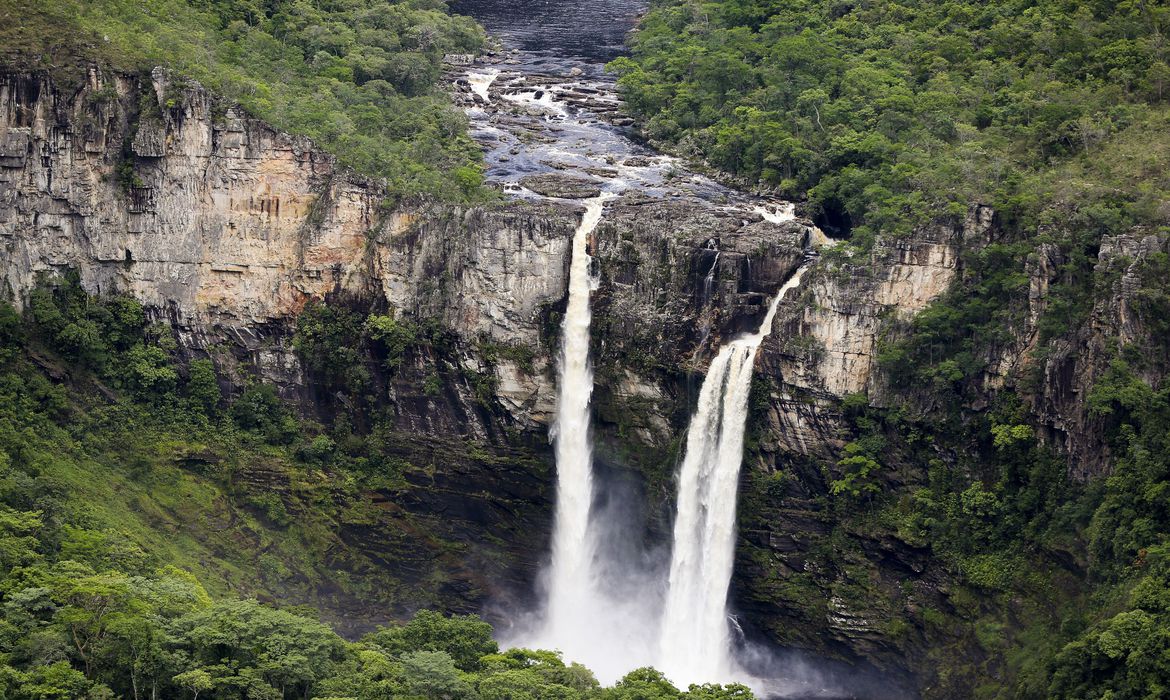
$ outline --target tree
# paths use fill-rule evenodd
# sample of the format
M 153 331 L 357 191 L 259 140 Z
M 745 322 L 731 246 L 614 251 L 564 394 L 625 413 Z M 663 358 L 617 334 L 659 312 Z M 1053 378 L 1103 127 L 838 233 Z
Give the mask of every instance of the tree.
M 7 571 L 12 568 L 30 563 L 40 556 L 37 550 L 38 541 L 36 535 L 37 531 L 42 527 L 42 513 L 38 511 L 18 511 L 0 503 L 0 571 Z M 0 468 L 6 460 L 5 455 L 0 460 Z
M 59 661 L 48 665 L 36 667 L 25 673 L 16 674 L 17 688 L 14 697 L 31 700 L 74 700 L 85 696 L 85 691 L 92 686 L 83 674 L 75 670 L 65 661 Z
M 213 363 L 205 358 L 190 362 L 186 391 L 188 397 L 194 405 L 208 415 L 214 414 L 222 397 L 221 391 Z
M 400 658 L 403 668 L 403 681 L 408 693 L 432 700 L 455 700 L 470 696 L 471 687 L 463 677 L 450 655 L 442 651 L 415 651 L 402 654 Z
M 571 700 L 578 697 L 578 693 L 575 689 L 548 681 L 539 672 L 528 669 L 512 669 L 482 676 L 477 684 L 480 700 Z
M 176 684 L 192 693 L 192 700 L 197 700 L 201 692 L 209 690 L 213 688 L 213 680 L 211 674 L 201 668 L 198 668 L 175 675 L 172 679 Z
M 457 615 L 446 617 L 436 611 L 420 610 L 410 622 L 402 626 L 380 629 L 366 639 L 391 653 L 399 653 L 407 651 L 439 651 L 447 653 L 458 668 L 467 671 L 478 670 L 482 656 L 498 652 L 498 646 L 492 637 L 492 627 L 475 615 Z
M 129 350 L 125 355 L 125 379 L 129 388 L 141 399 L 157 399 L 175 390 L 179 374 L 171 365 L 169 356 L 162 348 L 152 345 L 146 345 L 140 343 Z
M 111 621 L 119 619 L 117 614 L 125 610 L 130 599 L 130 582 L 128 577 L 120 573 L 86 574 L 86 569 L 59 566 L 55 570 L 53 599 L 61 606 L 54 619 L 64 626 L 77 656 L 83 663 L 85 678 L 93 678 L 95 661 L 102 652 L 101 648 L 109 633 Z
M 643 667 L 630 672 L 619 681 L 610 689 L 604 691 L 603 696 L 606 700 L 669 700 L 678 698 L 682 695 L 677 689 L 661 672 L 649 667 Z
M 687 700 L 754 700 L 754 695 L 748 687 L 737 683 L 727 685 L 711 684 L 691 685 L 684 695 Z
M 264 694 L 273 688 L 281 698 L 290 690 L 305 696 L 316 682 L 332 675 L 345 655 L 345 644 L 333 630 L 319 622 L 284 611 L 271 609 L 249 600 L 233 600 L 216 603 L 208 608 L 190 613 L 177 620 L 172 629 L 180 646 L 190 658 L 194 668 L 203 668 L 214 675 L 220 686 Z

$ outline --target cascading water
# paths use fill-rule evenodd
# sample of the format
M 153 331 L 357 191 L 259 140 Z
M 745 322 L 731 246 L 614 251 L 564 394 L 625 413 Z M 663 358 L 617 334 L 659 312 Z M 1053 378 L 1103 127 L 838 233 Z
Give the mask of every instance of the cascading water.
M 593 383 L 589 354 L 591 312 L 588 299 L 594 283 L 589 270 L 588 238 L 601 219 L 606 195 L 590 200 L 574 237 L 569 280 L 569 300 L 562 326 L 557 411 L 553 434 L 557 471 L 557 495 L 551 565 L 546 575 L 547 601 L 542 621 L 531 636 L 513 641 L 521 645 L 561 650 L 567 660 L 581 662 L 590 667 L 603 682 L 613 682 L 634 667 L 651 663 L 653 647 L 646 631 L 654 626 L 648 618 L 658 609 L 637 594 L 647 587 L 633 584 L 634 592 L 614 588 L 614 581 L 604 581 L 611 563 L 599 548 L 599 539 L 607 529 L 597 520 L 605 515 L 592 512 L 594 489 L 589 406 Z
M 684 688 L 690 683 L 732 681 L 736 675 L 732 658 L 726 601 L 734 561 L 736 502 L 754 360 L 764 338 L 769 334 L 779 304 L 786 292 L 798 286 L 804 271 L 804 265 L 778 290 L 758 331 L 729 341 L 712 361 L 700 392 L 697 407 L 688 429 L 685 455 L 678 477 L 678 499 L 669 582 L 659 639 L 659 667 L 674 682 Z
M 472 92 L 480 97 L 486 103 L 491 103 L 490 91 L 491 85 L 499 75 L 500 71 L 496 69 L 492 69 L 482 73 L 469 73 L 467 77 Z
M 557 414 L 553 432 L 557 471 L 557 497 L 544 636 L 550 641 L 558 641 L 562 647 L 583 624 L 587 625 L 596 594 L 592 569 L 595 546 L 589 524 L 593 485 L 589 406 L 593 383 L 589 354 L 591 313 L 589 299 L 592 283 L 587 239 L 602 217 L 604 200 L 600 197 L 590 201 L 574 236 L 569 276 L 569 299 L 562 325 Z
M 704 279 L 703 298 L 703 302 L 705 305 L 710 298 L 714 287 L 715 277 L 721 253 L 714 239 L 710 239 L 707 244 L 707 250 L 715 250 L 715 255 L 711 266 Z

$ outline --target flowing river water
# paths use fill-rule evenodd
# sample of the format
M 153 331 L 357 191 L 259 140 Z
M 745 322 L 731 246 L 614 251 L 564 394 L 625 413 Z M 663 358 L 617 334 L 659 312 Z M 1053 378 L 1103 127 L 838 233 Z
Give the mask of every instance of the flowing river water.
M 471 119 L 471 133 L 484 148 L 488 180 L 514 197 L 525 199 L 575 199 L 586 205 L 574 240 L 557 376 L 558 410 L 552 433 L 557 463 L 557 499 L 550 563 L 544 577 L 545 599 L 530 623 L 502 641 L 509 644 L 562 650 L 567 660 L 586 664 L 608 685 L 639 666 L 655 666 L 683 689 L 690 683 L 741 681 L 768 697 L 837 697 L 823 676 L 795 663 L 763 679 L 746 671 L 735 658 L 727 596 L 734 558 L 736 496 L 754 359 L 785 293 L 798 286 L 807 262 L 776 293 L 759 330 L 727 341 L 711 362 L 687 436 L 684 460 L 679 464 L 677 506 L 670 565 L 665 570 L 625 574 L 635 584 L 616 594 L 600 541 L 604 529 L 593 506 L 599 487 L 593 473 L 589 404 L 593 378 L 589 355 L 590 293 L 595 286 L 588 253 L 589 236 L 603 217 L 606 200 L 631 191 L 645 197 L 683 200 L 696 207 L 732 209 L 780 222 L 794 218 L 792 205 L 748 196 L 688 170 L 683 163 L 647 148 L 632 137 L 611 77 L 604 72 L 604 63 L 618 55 L 644 4 L 617 0 L 563 1 L 455 0 L 452 10 L 475 17 L 502 43 L 503 51 L 471 66 L 456 80 L 456 95 Z M 812 235 L 812 245 L 826 242 Z

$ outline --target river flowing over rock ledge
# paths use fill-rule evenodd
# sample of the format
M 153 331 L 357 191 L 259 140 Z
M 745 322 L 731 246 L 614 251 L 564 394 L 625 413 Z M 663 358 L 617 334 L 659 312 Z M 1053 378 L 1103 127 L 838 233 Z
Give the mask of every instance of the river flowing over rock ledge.
M 550 419 L 557 315 L 564 309 L 570 242 L 582 206 L 571 202 L 523 201 L 475 207 L 420 202 L 384 207 L 379 184 L 351 174 L 305 139 L 280 132 L 159 69 L 147 78 L 93 70 L 78 84 L 58 84 L 43 74 L 0 75 L 0 275 L 5 293 L 19 304 L 42 276 L 75 271 L 88 292 L 129 292 L 172 329 L 184 356 L 209 356 L 237 390 L 251 372 L 275 382 L 308 413 L 326 411 L 320 388 L 299 363 L 290 343 L 296 317 L 309 300 L 327 298 L 438 320 L 453 339 L 442 389 L 432 396 L 398 378 L 387 385 L 385 400 L 427 451 L 463 437 L 489 446 L 492 459 L 465 455 L 447 460 L 433 479 L 443 485 L 431 500 L 399 505 L 422 512 L 448 513 L 449 537 L 466 541 L 497 537 L 484 556 L 445 556 L 429 545 L 379 533 L 380 524 L 349 534 L 354 547 L 376 548 L 388 568 L 412 561 L 421 594 L 402 606 L 439 603 L 452 610 L 480 610 L 486 601 L 528 595 L 546 545 L 549 511 L 547 426 Z M 733 605 L 748 614 L 747 634 L 892 671 L 930 676 L 919 664 L 927 641 L 919 629 L 898 637 L 885 631 L 909 604 L 951 609 L 943 576 L 924 553 L 900 541 L 855 534 L 879 595 L 863 599 L 838 596 L 849 574 L 821 558 L 831 527 L 815 502 L 826 486 L 817 460 L 833 461 L 841 449 L 841 398 L 864 391 L 879 405 L 885 393 L 874 362 L 882 335 L 919 312 L 961 273 L 960 250 L 985 245 L 999 235 L 994 211 L 973 204 L 966 216 L 922 229 L 906 240 L 880 242 L 865 260 L 844 259 L 812 269 L 775 319 L 777 341 L 761 348 L 758 372 L 769 384 L 758 462 L 745 464 L 746 480 L 782 470 L 790 473 L 781 497 L 747 511 L 731 594 Z M 647 533 L 668 532 L 669 475 L 699 377 L 720 341 L 761 321 L 767 300 L 799 264 L 812 231 L 807 221 L 774 222 L 748 207 L 696 206 L 684 196 L 655 199 L 629 193 L 611 201 L 590 242 L 600 284 L 593 297 L 598 463 L 614 474 L 641 475 Z M 1087 454 L 1095 438 L 1076 378 L 1098 373 L 1103 351 L 1081 355 L 1066 347 L 1047 359 L 1037 412 L 1054 442 L 1073 454 Z M 1120 269 L 1117 299 L 1094 310 L 1096 330 L 1082 340 L 1098 350 L 1109 332 L 1125 331 L 1126 273 L 1142 256 L 1165 249 L 1164 241 L 1135 233 L 1110 239 L 1098 264 Z M 985 381 L 989 396 L 1015 370 L 1029 348 L 1057 260 L 1037 259 L 1029 268 L 1033 307 Z M 491 344 L 523 348 L 531 363 L 484 351 Z M 792 577 L 811 582 L 817 602 L 793 594 Z M 491 376 L 486 403 L 466 376 Z M 915 602 L 897 592 L 912 574 Z M 360 609 L 360 601 L 339 602 L 338 616 Z

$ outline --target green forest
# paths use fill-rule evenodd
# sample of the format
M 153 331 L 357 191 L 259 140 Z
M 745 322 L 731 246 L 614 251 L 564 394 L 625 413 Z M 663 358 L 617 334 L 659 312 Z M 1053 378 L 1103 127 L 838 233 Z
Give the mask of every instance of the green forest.
M 482 46 L 486 35 L 472 19 L 451 15 L 441 0 L 401 2 L 336 1 L 180 0 L 51 0 L 29 3 L 7 0 L 0 3 L 0 53 L 19 57 L 19 63 L 69 76 L 93 61 L 116 70 L 147 71 L 163 65 L 242 105 L 252 114 L 290 132 L 308 136 L 357 172 L 386 180 L 390 199 L 421 194 L 459 200 L 484 198 L 479 149 L 466 134 L 466 120 L 438 84 L 445 53 L 476 53 Z
M 630 39 L 630 54 L 608 64 L 640 133 L 652 144 L 745 189 L 786 197 L 843 244 L 821 254 L 817 274 L 866 278 L 879 253 L 932 227 L 957 227 L 977 204 L 995 209 L 996 238 L 965 243 L 951 288 L 911 319 L 886 317 L 876 360 L 884 404 L 861 392 L 830 401 L 843 426 L 837 460 L 810 466 L 824 491 L 809 498 L 828 534 L 780 589 L 797 625 L 823 632 L 827 601 L 816 579 L 817 562 L 839 564 L 851 580 L 839 598 L 863 610 L 877 591 L 869 541 L 920 552 L 940 571 L 950 610 L 918 606 L 872 633 L 898 650 L 915 649 L 941 697 L 1154 700 L 1170 692 L 1170 254 L 1100 257 L 1111 236 L 1170 237 L 1170 4 L 1162 0 L 653 0 Z M 280 330 L 299 363 L 315 416 L 220 347 L 192 353 L 163 315 L 124 295 L 86 293 L 78 273 L 62 267 L 16 303 L 0 301 L 0 700 L 107 698 L 533 700 L 750 700 L 744 685 L 675 687 L 653 668 L 636 669 L 610 688 L 552 651 L 498 648 L 491 625 L 460 607 L 480 591 L 450 593 L 445 578 L 472 546 L 504 569 L 507 544 L 495 531 L 471 542 L 450 535 L 443 510 L 424 516 L 399 504 L 441 502 L 435 461 L 551 480 L 550 467 L 517 428 L 490 441 L 408 434 L 395 422 L 392 394 L 407 407 L 442 401 L 455 385 L 484 413 L 496 408 L 499 359 L 531 374 L 537 350 L 480 339 L 461 345 L 441 323 L 352 298 L 309 302 Z M 442 0 L 0 0 L 0 55 L 9 67 L 46 72 L 65 85 L 82 80 L 88 67 L 141 75 L 161 65 L 288 132 L 307 136 L 358 175 L 385 182 L 386 205 L 421 199 L 488 206 L 499 198 L 484 184 L 482 156 L 444 85 L 443 56 L 484 51 L 489 38 L 474 20 L 452 14 Z M 1093 479 L 1072 479 L 1068 457 L 1041 435 L 1036 416 L 1044 383 L 1060 381 L 1084 397 L 1103 465 Z M 1102 371 L 1074 378 L 1046 376 L 1046 362 L 1060 351 L 1075 353 L 1100 325 L 1100 307 L 1124 291 L 1127 337 L 1106 337 Z M 987 388 L 1039 295 L 1029 275 L 1044 260 L 1054 267 L 1021 371 Z M 744 521 L 789 498 L 794 469 L 748 473 L 740 483 Z M 762 454 L 759 431 L 781 386 L 755 379 L 746 463 Z M 418 546 L 417 586 L 386 563 Z M 351 532 L 389 540 L 381 552 L 358 551 Z M 559 313 L 542 309 L 549 348 Z M 506 503 L 519 523 L 533 504 Z M 354 599 L 366 604 L 366 619 L 351 620 Z M 683 369 L 657 367 L 684 386 Z
M 233 593 L 244 588 L 274 596 L 264 585 L 271 567 L 285 568 L 279 579 L 314 576 L 312 558 L 328 548 L 336 495 L 321 494 L 309 514 L 290 517 L 280 498 L 242 503 L 230 518 L 255 521 L 216 527 L 225 502 L 248 497 L 232 487 L 232 454 L 241 461 L 280 460 L 288 470 L 318 471 L 333 442 L 310 423 L 296 420 L 268 385 L 256 384 L 231 400 L 223 395 L 209 360 L 176 361 L 169 330 L 148 323 L 140 305 L 129 297 L 90 298 L 73 282 L 37 288 L 24 314 L 0 303 L 0 645 L 0 699 L 55 700 L 114 698 L 206 698 L 226 700 L 336 699 L 615 700 L 750 700 L 752 693 L 743 686 L 696 685 L 681 693 L 653 669 L 636 669 L 612 687 L 602 688 L 589 670 L 546 651 L 497 648 L 490 625 L 474 616 L 452 616 L 421 610 L 406 624 L 382 628 L 347 642 L 310 605 L 266 605 Z M 333 480 L 383 478 L 394 469 L 367 465 L 377 450 L 351 447 L 366 458 L 339 468 Z M 322 330 L 340 326 L 317 313 L 308 315 L 300 332 L 306 349 Z M 262 551 L 247 550 L 247 532 L 264 534 Z M 395 324 L 376 316 L 377 338 Z M 363 585 L 392 585 L 371 579 Z
M 999 0 L 992 2 L 905 0 L 723 0 L 716 2 L 657 0 L 633 37 L 633 56 L 612 62 L 628 103 L 652 141 L 795 199 L 805 199 L 823 222 L 865 241 L 878 234 L 900 236 L 932 218 L 963 213 L 972 201 L 989 205 L 1022 228 L 1033 229 L 1065 222 L 1112 231 L 1139 223 L 1167 223 L 1167 126 L 1170 79 L 1165 32 L 1170 26 L 1170 7 L 1153 0 Z

